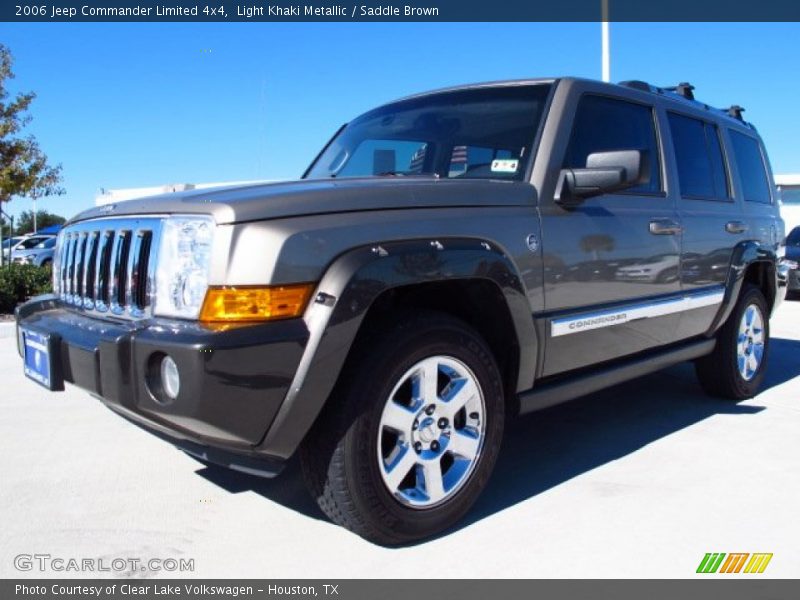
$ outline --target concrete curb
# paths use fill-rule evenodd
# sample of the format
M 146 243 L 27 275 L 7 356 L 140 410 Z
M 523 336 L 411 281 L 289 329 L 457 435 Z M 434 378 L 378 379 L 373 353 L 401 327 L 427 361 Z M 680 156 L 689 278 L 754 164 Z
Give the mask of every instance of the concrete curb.
M 16 325 L 14 321 L 4 321 L 0 323 L 0 339 L 4 338 L 13 337 L 16 335 L 16 331 L 15 327 Z

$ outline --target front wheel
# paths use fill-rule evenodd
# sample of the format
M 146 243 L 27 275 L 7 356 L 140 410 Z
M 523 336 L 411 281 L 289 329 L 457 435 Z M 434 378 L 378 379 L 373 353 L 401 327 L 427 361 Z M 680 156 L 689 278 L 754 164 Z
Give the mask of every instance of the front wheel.
M 768 309 L 765 298 L 759 288 L 747 283 L 741 293 L 733 312 L 718 333 L 716 347 L 712 353 L 696 361 L 696 371 L 700 382 L 705 391 L 711 395 L 736 400 L 750 398 L 758 392 L 765 377 L 769 343 L 769 330 Z
M 435 534 L 453 525 L 467 512 L 485 486 L 499 451 L 504 425 L 503 386 L 493 356 L 482 338 L 465 323 L 443 314 L 427 313 L 404 320 L 362 344 L 301 451 L 303 470 L 310 489 L 323 511 L 335 522 L 376 543 L 391 545 L 415 541 Z

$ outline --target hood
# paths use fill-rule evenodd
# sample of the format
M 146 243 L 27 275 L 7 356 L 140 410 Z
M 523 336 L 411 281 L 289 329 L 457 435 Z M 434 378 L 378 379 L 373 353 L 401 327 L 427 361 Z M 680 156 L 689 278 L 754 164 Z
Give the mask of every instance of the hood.
M 527 183 L 495 180 L 462 180 L 407 177 L 383 177 L 377 178 L 304 180 L 235 187 L 182 191 L 91 208 L 78 214 L 71 222 L 108 216 L 174 214 L 210 214 L 221 224 L 320 214 L 375 210 L 469 206 L 504 206 L 531 205 L 535 196 L 533 187 Z

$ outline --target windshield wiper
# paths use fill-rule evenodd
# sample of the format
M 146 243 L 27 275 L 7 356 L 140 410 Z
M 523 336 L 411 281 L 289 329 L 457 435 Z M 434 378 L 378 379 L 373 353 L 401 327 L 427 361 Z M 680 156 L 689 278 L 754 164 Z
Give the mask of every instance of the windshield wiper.
M 415 177 L 432 178 L 437 179 L 441 176 L 437 173 L 407 173 L 399 171 L 383 171 L 374 176 L 383 177 Z

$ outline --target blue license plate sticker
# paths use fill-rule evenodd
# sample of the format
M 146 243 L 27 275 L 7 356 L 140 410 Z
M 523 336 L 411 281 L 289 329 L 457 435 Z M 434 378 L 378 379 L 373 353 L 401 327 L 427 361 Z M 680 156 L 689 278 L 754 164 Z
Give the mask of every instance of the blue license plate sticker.
M 46 387 L 51 389 L 51 365 L 49 349 L 49 341 L 47 336 L 36 332 L 23 330 L 24 350 L 24 371 L 26 376 Z

